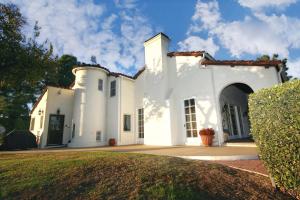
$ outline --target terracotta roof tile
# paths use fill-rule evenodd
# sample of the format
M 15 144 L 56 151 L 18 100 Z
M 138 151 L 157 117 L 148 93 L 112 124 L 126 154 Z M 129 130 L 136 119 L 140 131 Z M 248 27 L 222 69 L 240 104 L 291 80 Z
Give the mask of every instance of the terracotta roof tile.
M 106 71 L 107 71 L 109 76 L 116 76 L 114 77 L 122 76 L 132 79 L 136 79 L 145 69 L 145 67 L 144 67 L 141 69 L 134 75 L 133 76 L 117 72 L 111 72 L 109 69 L 98 64 L 92 65 L 94 64 L 87 64 L 83 63 L 79 65 L 74 66 L 76 67 L 74 68 L 79 67 L 86 67 L 84 66 L 90 67 L 94 67 L 102 69 Z
M 167 53 L 167 56 L 171 57 L 178 56 L 194 56 L 196 57 L 200 56 L 204 56 L 202 55 L 206 52 L 204 51 L 191 51 L 189 52 L 171 52 Z
M 262 66 L 266 67 L 271 66 L 277 66 L 283 63 L 282 62 L 281 60 L 259 61 L 253 60 L 204 60 L 200 63 L 203 65 L 222 65 L 239 66 Z

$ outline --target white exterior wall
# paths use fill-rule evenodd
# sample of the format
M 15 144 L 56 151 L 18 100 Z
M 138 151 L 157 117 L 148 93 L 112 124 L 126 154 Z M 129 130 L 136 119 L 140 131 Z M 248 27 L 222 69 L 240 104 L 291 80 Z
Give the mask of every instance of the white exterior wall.
M 135 81 L 125 77 L 120 77 L 121 82 L 120 99 L 120 109 L 121 113 L 120 118 L 120 135 L 118 143 L 120 145 L 136 144 L 135 126 L 135 122 L 134 124 L 136 118 L 135 109 L 135 97 L 134 82 Z M 131 127 L 130 131 L 124 131 L 124 114 L 132 116 L 131 117 Z
M 101 146 L 106 144 L 104 140 L 104 136 L 106 132 L 106 96 L 105 91 L 98 91 L 98 80 L 102 78 L 104 85 L 104 89 L 107 84 L 107 76 L 104 70 L 93 67 L 80 67 L 73 70 L 73 71 L 76 76 L 75 83 L 74 87 L 73 87 L 75 95 L 73 113 L 73 122 L 75 125 L 75 137 L 73 137 L 69 146 L 83 147 L 88 146 Z M 101 140 L 96 140 L 96 133 L 101 130 Z
M 32 118 L 34 118 L 35 119 L 34 128 L 33 130 L 29 130 L 38 138 L 39 137 L 40 142 L 39 146 L 42 147 L 46 146 L 46 141 L 48 129 L 47 130 L 45 127 L 46 122 L 45 118 L 47 110 L 47 103 L 48 93 L 48 89 L 46 89 L 46 91 L 43 95 L 37 106 L 35 108 L 31 114 L 30 127 L 32 126 Z M 41 116 L 43 116 L 43 118 L 42 127 L 40 127 L 41 120 Z M 39 115 L 39 111 L 41 111 L 41 115 Z M 48 124 L 47 123 L 47 128 L 48 128 Z M 49 121 L 49 118 L 48 119 Z
M 210 127 L 216 130 L 217 126 L 217 112 L 215 108 L 216 103 L 214 100 L 214 91 L 211 74 L 211 69 L 204 68 L 199 64 L 202 57 L 186 56 L 177 56 L 169 59 L 169 69 L 173 69 L 169 73 L 170 78 L 169 81 L 169 86 L 172 93 L 171 97 L 172 103 L 171 116 L 173 140 L 174 145 L 201 145 L 201 139 L 199 135 L 195 138 L 187 138 L 186 134 L 184 108 L 184 100 L 194 98 L 196 103 L 197 133 L 201 129 Z M 217 143 L 217 137 L 215 137 L 214 142 L 215 146 Z
M 172 145 L 172 139 L 170 125 L 170 103 L 168 95 L 168 70 L 167 59 L 168 45 L 169 39 L 162 35 L 157 35 L 157 36 L 148 41 L 144 43 L 145 49 L 145 56 L 146 70 L 144 71 L 145 75 L 145 92 L 143 101 L 144 109 L 144 125 L 145 129 L 144 144 L 153 145 Z
M 134 87 L 135 93 L 135 116 L 136 116 L 134 121 L 135 123 L 135 131 L 136 143 L 139 144 L 144 144 L 144 140 L 143 138 L 139 138 L 138 131 L 138 109 L 140 109 L 144 108 L 143 99 L 144 99 L 145 91 L 145 72 L 143 72 L 135 81 Z
M 107 131 L 107 140 L 111 138 L 117 139 L 116 140 L 118 146 L 119 135 L 120 131 L 120 104 L 119 106 L 120 98 L 120 83 L 119 78 L 117 78 L 113 76 L 109 76 L 108 79 L 107 86 L 106 91 L 107 89 L 107 105 L 106 103 L 107 109 L 106 121 Z M 110 83 L 115 80 L 116 80 L 116 95 L 112 97 L 110 97 Z
M 74 94 L 73 90 L 53 87 L 47 87 L 47 91 L 44 95 L 35 109 L 31 115 L 31 118 L 35 117 L 35 124 L 34 128 L 35 128 L 32 132 L 37 136 L 41 136 L 40 141 L 40 147 L 47 147 L 48 130 L 49 118 L 51 114 L 57 114 L 57 110 L 59 109 L 60 115 L 64 115 L 64 124 L 63 139 L 62 144 L 68 144 L 71 134 L 71 126 L 73 106 L 73 98 Z M 38 115 L 38 110 L 44 111 L 43 117 L 44 119 L 42 128 L 40 128 L 40 115 Z
M 73 90 L 62 90 L 61 96 L 57 96 L 57 89 L 51 89 L 44 96 L 32 114 L 36 119 L 34 134 L 42 134 L 42 144 L 46 146 L 49 117 L 49 113 L 56 113 L 57 108 L 60 108 L 61 114 L 65 114 L 65 126 L 63 143 L 67 144 L 71 138 L 69 146 L 78 147 L 108 145 L 108 138 L 115 138 L 118 145 L 142 143 L 149 145 L 198 145 L 202 143 L 199 135 L 195 138 L 187 138 L 185 129 L 184 100 L 194 98 L 196 105 L 197 132 L 203 128 L 213 128 L 216 133 L 213 143 L 217 145 L 223 145 L 223 135 L 220 106 L 220 95 L 223 89 L 229 85 L 236 83 L 244 83 L 255 91 L 259 89 L 269 87 L 280 82 L 275 66 L 269 68 L 250 66 L 201 66 L 202 57 L 188 56 L 167 57 L 169 39 L 162 35 L 157 36 L 144 43 L 146 69 L 137 79 L 133 80 L 121 75 L 116 77 L 103 69 L 95 67 L 77 67 L 74 71 L 76 78 Z M 144 108 L 144 139 L 138 139 L 137 112 L 139 108 Z M 45 124 L 43 129 L 37 129 L 39 122 L 37 112 L 40 108 L 45 110 Z M 124 114 L 131 114 L 131 131 L 127 132 L 123 131 Z M 110 82 L 116 79 L 116 95 L 110 98 Z M 101 77 L 103 81 L 103 91 L 98 91 L 98 81 Z M 96 131 L 102 131 L 102 141 L 96 141 Z M 75 123 L 75 137 L 71 139 L 72 123 Z

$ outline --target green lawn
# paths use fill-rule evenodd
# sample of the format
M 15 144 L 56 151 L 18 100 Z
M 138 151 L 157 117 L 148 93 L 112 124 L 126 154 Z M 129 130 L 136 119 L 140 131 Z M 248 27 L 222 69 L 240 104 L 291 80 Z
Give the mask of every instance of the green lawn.
M 101 152 L 62 152 L 58 153 L 10 154 L 0 155 L 0 199 L 118 199 L 252 199 L 289 199 L 290 197 L 278 192 L 274 194 L 268 178 L 233 169 L 217 164 L 206 162 L 185 160 L 178 158 L 137 154 Z

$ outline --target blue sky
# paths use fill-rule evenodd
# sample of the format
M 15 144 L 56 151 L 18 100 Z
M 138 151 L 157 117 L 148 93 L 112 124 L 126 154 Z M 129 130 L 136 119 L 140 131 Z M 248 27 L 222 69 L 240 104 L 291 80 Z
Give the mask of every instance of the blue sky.
M 17 4 L 20 8 L 23 15 L 27 18 L 28 24 L 23 30 L 28 36 L 32 35 L 33 22 L 38 21 L 42 29 L 40 40 L 48 39 L 54 46 L 55 53 L 59 55 L 66 54 L 73 54 L 81 61 L 89 63 L 92 55 L 96 55 L 98 63 L 112 70 L 130 74 L 134 73 L 144 65 L 143 41 L 159 32 L 165 32 L 171 39 L 170 51 L 206 50 L 217 59 L 255 59 L 258 55 L 278 53 L 281 58 L 288 58 L 289 73 L 300 78 L 300 0 L 230 0 L 222 1 L 210 0 L 151 0 L 147 1 L 137 0 L 69 0 L 60 1 L 52 0 L 0 0 L 0 2 Z

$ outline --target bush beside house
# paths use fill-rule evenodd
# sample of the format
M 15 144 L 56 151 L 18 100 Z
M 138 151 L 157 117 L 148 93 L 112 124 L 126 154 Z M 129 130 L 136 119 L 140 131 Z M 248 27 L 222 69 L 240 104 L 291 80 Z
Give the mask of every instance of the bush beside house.
M 36 137 L 32 133 L 27 130 L 14 130 L 12 131 L 3 137 L 3 141 L 0 147 L 0 150 L 13 150 L 28 149 L 37 148 Z
M 257 145 L 259 148 L 261 158 L 264 162 L 269 172 L 274 179 L 276 185 L 282 188 L 295 190 L 296 195 L 300 195 L 300 80 L 295 80 L 267 89 L 263 89 L 250 95 L 249 100 L 249 113 L 251 124 L 251 132 Z

